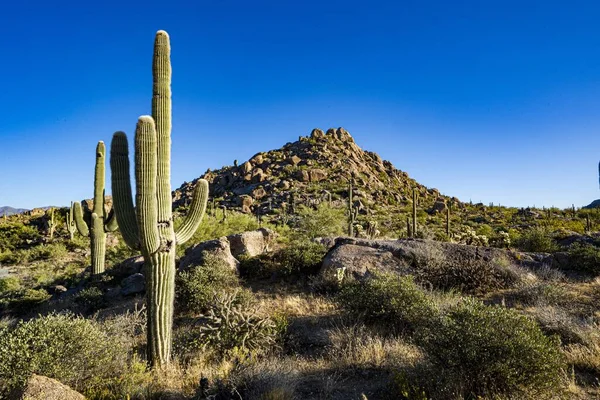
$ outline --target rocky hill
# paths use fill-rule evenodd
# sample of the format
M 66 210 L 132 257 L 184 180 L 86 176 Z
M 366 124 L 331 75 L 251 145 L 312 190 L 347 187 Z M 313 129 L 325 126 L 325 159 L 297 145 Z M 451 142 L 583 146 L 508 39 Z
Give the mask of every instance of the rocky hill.
M 201 177 L 210 182 L 210 195 L 217 206 L 238 209 L 247 213 L 258 211 L 265 213 L 281 208 L 284 203 L 312 205 L 321 201 L 344 202 L 348 195 L 348 182 L 354 181 L 353 201 L 363 214 L 377 207 L 402 207 L 411 203 L 413 187 L 419 194 L 419 205 L 428 209 L 441 211 L 449 201 L 460 205 L 459 199 L 442 196 L 437 189 L 428 188 L 418 183 L 405 172 L 398 169 L 375 153 L 361 149 L 347 131 L 341 128 L 327 130 L 313 129 L 309 137 L 299 137 L 298 141 L 285 144 L 282 148 L 256 154 L 248 160 L 213 171 L 209 170 Z M 196 180 L 184 184 L 174 192 L 175 207 L 189 204 Z

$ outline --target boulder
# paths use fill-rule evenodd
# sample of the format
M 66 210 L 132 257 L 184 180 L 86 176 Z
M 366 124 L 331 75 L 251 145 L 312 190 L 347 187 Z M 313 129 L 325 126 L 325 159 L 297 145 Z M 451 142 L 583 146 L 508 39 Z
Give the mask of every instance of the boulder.
M 143 256 L 136 256 L 125 260 L 119 264 L 118 264 L 107 272 L 112 276 L 118 278 L 124 278 L 132 275 L 138 273 L 143 273 L 142 268 L 144 264 Z
M 253 167 L 253 166 L 250 162 L 246 161 L 243 165 L 242 163 L 241 169 L 244 175 L 247 174 L 248 174 L 252 171 Z
M 321 139 L 325 137 L 325 132 L 324 134 L 323 130 L 316 128 L 317 129 L 313 129 L 311 133 L 311 138 L 316 139 Z
M 25 400 L 85 400 L 84 396 L 65 385 L 53 379 L 47 377 L 33 374 L 24 389 L 13 398 Z
M 401 269 L 404 264 L 398 259 L 389 250 L 368 247 L 350 244 L 344 244 L 335 247 L 326 255 L 323 261 L 320 274 L 328 280 L 337 278 L 338 270 L 343 270 L 345 274 L 358 279 L 363 278 L 374 272 L 390 272 Z
M 215 257 L 233 270 L 237 270 L 239 266 L 239 262 L 232 254 L 230 244 L 226 237 L 221 237 L 221 238 L 203 242 L 189 248 L 179 264 L 179 269 L 182 270 L 188 269 L 193 266 L 199 266 L 203 264 L 208 255 Z
M 301 161 L 301 159 L 297 156 L 295 155 L 287 159 L 288 163 L 289 163 L 294 166 L 298 165 Z
M 323 180 L 327 178 L 327 174 L 324 170 L 320 169 L 311 169 L 309 172 L 310 182 L 318 182 Z
M 121 283 L 121 294 L 125 296 L 130 295 L 141 293 L 145 291 L 145 277 L 140 273 L 136 273 L 124 279 Z
M 261 228 L 257 230 L 227 236 L 231 251 L 231 253 L 235 258 L 242 255 L 252 257 L 262 254 L 268 251 L 276 236 L 276 233 L 269 229 L 265 228 Z

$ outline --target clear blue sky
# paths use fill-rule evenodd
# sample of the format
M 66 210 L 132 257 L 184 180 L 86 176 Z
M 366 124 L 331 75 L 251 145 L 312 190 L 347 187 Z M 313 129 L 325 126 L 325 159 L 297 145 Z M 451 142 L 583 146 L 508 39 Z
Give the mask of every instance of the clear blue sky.
M 311 132 L 311 128 L 345 127 L 362 148 L 376 152 L 421 183 L 462 199 L 518 206 L 580 206 L 600 197 L 596 167 L 600 158 L 600 4 L 596 1 L 359 1 L 143 1 L 53 1 L 27 0 L 4 2 L 0 16 L 3 38 L 0 42 L 0 116 L 0 205 L 29 208 L 46 205 L 67 205 L 71 199 L 91 198 L 95 144 L 101 139 L 108 144 L 114 130 L 124 130 L 132 138 L 137 116 L 150 113 L 152 49 L 155 31 L 165 29 L 171 36 L 173 72 L 173 137 L 172 183 L 174 188 L 204 172 L 285 144 Z

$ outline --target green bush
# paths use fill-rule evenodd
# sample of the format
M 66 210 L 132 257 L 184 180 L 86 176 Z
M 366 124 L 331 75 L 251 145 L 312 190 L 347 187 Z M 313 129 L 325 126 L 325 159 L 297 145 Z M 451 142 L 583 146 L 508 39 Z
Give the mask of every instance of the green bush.
M 119 374 L 126 366 L 129 353 L 123 342 L 114 340 L 106 334 L 96 322 L 71 315 L 61 315 L 53 314 L 25 322 L 21 321 L 15 328 L 0 328 L 0 396 L 4 395 L 24 384 L 32 373 L 51 377 L 82 392 L 96 385 L 103 385 L 102 381 Z
M 41 236 L 38 231 L 34 227 L 17 222 L 6 224 L 0 225 L 0 252 L 9 251 L 25 248 L 41 240 Z
M 558 246 L 554 240 L 547 231 L 541 228 L 533 228 L 523 233 L 515 242 L 516 247 L 525 252 L 545 252 L 549 253 L 558 251 Z
M 19 290 L 21 287 L 21 283 L 19 277 L 15 276 L 9 276 L 0 279 L 0 294 L 2 294 L 8 292 L 13 292 Z
M 17 314 L 19 314 L 30 311 L 37 306 L 51 298 L 51 296 L 45 289 L 27 289 L 11 292 L 6 292 L 0 299 L 0 310 L 8 310 Z
M 600 274 L 600 248 L 594 245 L 577 242 L 568 247 L 568 251 L 570 268 L 577 271 L 588 273 L 595 275 Z
M 431 324 L 424 324 L 416 331 L 415 340 L 425 350 L 430 360 L 440 375 L 434 379 L 443 384 L 435 389 L 453 398 L 491 398 L 498 395 L 516 396 L 520 393 L 545 393 L 558 391 L 564 363 L 558 338 L 545 336 L 535 322 L 513 310 L 498 306 L 487 306 L 475 299 L 465 299 L 440 316 Z M 434 398 L 444 397 L 440 395 Z
M 107 303 L 104 297 L 102 290 L 97 287 L 90 287 L 82 290 L 74 296 L 75 303 L 83 307 L 89 312 L 93 312 L 105 307 Z
M 230 292 L 239 287 L 239 280 L 234 270 L 233 271 L 219 259 L 208 256 L 204 261 L 203 266 L 195 266 L 186 271 L 182 272 L 177 276 L 176 289 L 176 299 L 179 310 L 195 313 L 204 313 L 208 310 L 213 299 L 214 293 Z M 239 296 L 245 296 L 246 292 L 241 290 Z
M 307 274 L 314 274 L 318 272 L 321 266 L 323 258 L 326 254 L 326 250 L 324 246 L 318 243 L 303 241 L 295 241 L 286 247 L 281 249 L 274 254 L 274 262 L 279 265 L 279 273 L 284 276 Z
M 363 316 L 369 322 L 380 323 L 398 332 L 410 332 L 429 321 L 438 314 L 438 309 L 433 301 L 414 281 L 412 276 L 405 276 L 401 277 L 391 274 L 383 274 L 361 281 L 353 281 L 344 284 L 337 296 L 339 304 L 353 314 Z
M 299 206 L 297 210 L 297 220 L 294 233 L 299 237 L 312 239 L 318 237 L 338 236 L 345 233 L 347 221 L 347 217 L 345 216 L 346 210 L 341 208 L 333 208 L 326 202 L 322 202 L 315 209 L 310 207 L 303 206 Z

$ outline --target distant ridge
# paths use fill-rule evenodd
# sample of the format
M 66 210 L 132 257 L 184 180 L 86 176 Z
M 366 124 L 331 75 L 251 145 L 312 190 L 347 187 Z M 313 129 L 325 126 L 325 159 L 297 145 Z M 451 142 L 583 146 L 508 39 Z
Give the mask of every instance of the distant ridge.
M 8 206 L 4 206 L 0 207 L 0 216 L 5 216 L 3 215 L 11 216 L 9 215 L 19 214 L 28 211 L 28 209 L 15 208 Z
M 599 199 L 592 201 L 589 205 L 582 207 L 585 209 L 600 208 L 600 199 Z

